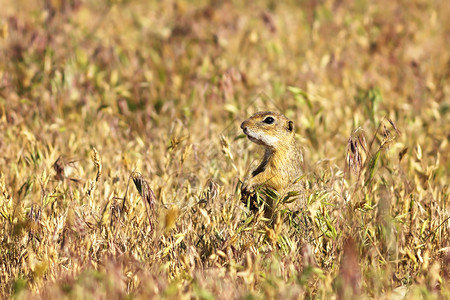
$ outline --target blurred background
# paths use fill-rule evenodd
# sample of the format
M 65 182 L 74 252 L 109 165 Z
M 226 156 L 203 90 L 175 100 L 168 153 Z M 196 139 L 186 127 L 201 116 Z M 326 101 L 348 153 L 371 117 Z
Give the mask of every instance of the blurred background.
M 0 153 L 3 231 L 3 277 L 0 285 L 4 295 L 24 290 L 57 298 L 62 294 L 51 294 L 47 282 L 66 282 L 71 289 L 88 284 L 72 282 L 85 269 L 99 270 L 102 275 L 117 269 L 119 295 L 154 295 L 140 283 L 145 278 L 160 292 L 173 287 L 178 293 L 200 297 L 203 287 L 214 295 L 228 289 L 209 281 L 201 287 L 192 283 L 199 269 L 230 273 L 232 291 L 223 298 L 247 296 L 244 282 L 254 287 L 258 294 L 271 275 L 278 289 L 268 288 L 268 295 L 336 296 L 340 292 L 330 284 L 339 273 L 337 261 L 347 244 L 350 264 L 354 266 L 356 252 L 360 259 L 363 294 L 378 297 L 399 286 L 416 284 L 431 293 L 445 278 L 443 249 L 448 246 L 448 192 L 450 121 L 450 2 L 442 0 L 368 1 L 364 0 L 256 1 L 160 1 L 52 0 L 42 1 L 2 0 L 0 15 Z M 272 243 L 262 221 L 237 238 L 236 229 L 251 216 L 240 209 L 238 185 L 259 157 L 257 146 L 244 139 L 238 125 L 255 111 L 277 110 L 295 122 L 297 136 L 304 150 L 308 208 L 307 215 L 317 239 L 306 242 L 292 224 L 283 223 L 284 241 Z M 163 239 L 150 227 L 139 192 L 127 184 L 134 169 L 140 172 L 154 192 L 154 225 L 167 233 Z M 370 147 L 363 156 L 362 176 L 350 175 L 349 145 L 360 127 Z M 305 269 L 296 265 L 311 251 L 318 261 L 318 271 L 303 281 Z M 214 204 L 203 212 L 193 209 L 211 187 L 219 188 Z M 106 259 L 131 252 L 138 268 L 126 271 L 127 260 L 119 267 Z M 131 209 L 120 226 L 112 230 L 117 207 L 128 201 Z M 261 265 L 271 250 L 279 254 L 278 267 Z M 424 253 L 437 262 L 440 272 L 429 272 Z M 162 283 L 145 272 L 167 274 Z M 104 290 L 88 294 L 96 297 L 112 291 L 106 283 Z M 288 285 L 287 294 L 276 294 L 280 286 Z M 344 232 L 356 239 L 345 245 Z M 250 272 L 236 277 L 236 272 L 249 269 L 254 266 Z M 389 224 L 380 221 L 388 210 Z M 357 178 L 377 178 L 375 184 Z M 290 253 L 292 261 L 280 259 Z M 312 249 L 300 247 L 309 242 Z

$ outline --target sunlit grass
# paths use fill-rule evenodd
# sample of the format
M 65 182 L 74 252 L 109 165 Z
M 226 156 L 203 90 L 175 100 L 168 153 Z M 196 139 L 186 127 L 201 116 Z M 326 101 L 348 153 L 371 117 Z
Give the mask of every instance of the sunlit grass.
M 0 293 L 5 297 L 36 298 L 109 298 L 304 298 L 450 298 L 449 202 L 450 54 L 448 50 L 450 4 L 445 1 L 286 1 L 261 1 L 257 4 L 207 1 L 48 1 L 33 3 L 6 0 L 0 12 Z M 273 195 L 276 205 L 274 218 L 266 219 L 262 210 L 251 210 L 241 199 L 240 183 L 261 157 L 258 147 L 244 138 L 238 124 L 258 110 L 278 110 L 294 121 L 304 157 L 304 174 L 299 180 L 303 188 L 299 194 Z

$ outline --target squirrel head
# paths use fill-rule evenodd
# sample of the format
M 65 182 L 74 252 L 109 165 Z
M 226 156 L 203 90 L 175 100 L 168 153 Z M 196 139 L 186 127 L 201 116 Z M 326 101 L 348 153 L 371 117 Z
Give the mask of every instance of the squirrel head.
M 241 124 L 241 128 L 251 141 L 255 143 L 275 150 L 284 146 L 288 146 L 291 144 L 295 134 L 293 122 L 283 115 L 275 112 L 257 112 Z

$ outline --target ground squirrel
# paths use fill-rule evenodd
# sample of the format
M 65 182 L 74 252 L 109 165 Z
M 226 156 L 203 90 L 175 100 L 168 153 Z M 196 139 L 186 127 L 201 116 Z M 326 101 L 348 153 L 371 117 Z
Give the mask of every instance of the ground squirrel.
M 242 123 L 241 127 L 250 140 L 255 143 L 264 146 L 265 150 L 264 156 L 258 167 L 244 180 L 242 188 L 244 201 L 249 196 L 252 190 L 259 187 L 266 187 L 276 191 L 279 193 L 283 193 L 291 189 L 301 174 L 302 155 L 299 146 L 296 141 L 293 122 L 283 115 L 275 112 L 258 112 L 253 115 Z

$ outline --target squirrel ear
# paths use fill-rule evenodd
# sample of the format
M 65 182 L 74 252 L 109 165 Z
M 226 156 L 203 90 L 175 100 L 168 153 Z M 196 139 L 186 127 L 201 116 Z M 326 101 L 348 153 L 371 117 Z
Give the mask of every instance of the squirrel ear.
M 292 130 L 293 132 L 294 126 L 293 121 L 289 121 L 288 124 L 287 130 L 291 132 Z

